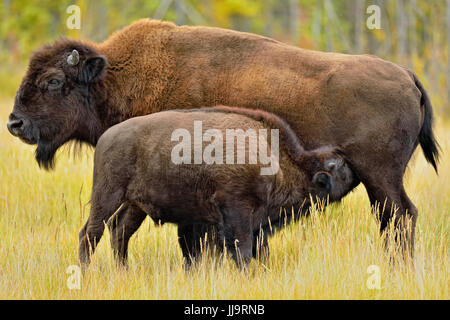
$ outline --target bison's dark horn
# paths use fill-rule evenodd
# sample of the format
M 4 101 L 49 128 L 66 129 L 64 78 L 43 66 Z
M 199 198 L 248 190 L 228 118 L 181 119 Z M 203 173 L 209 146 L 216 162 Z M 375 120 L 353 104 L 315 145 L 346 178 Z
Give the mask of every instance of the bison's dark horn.
M 76 66 L 79 62 L 79 55 L 78 51 L 74 49 L 70 55 L 69 55 L 67 59 L 67 63 L 71 66 Z

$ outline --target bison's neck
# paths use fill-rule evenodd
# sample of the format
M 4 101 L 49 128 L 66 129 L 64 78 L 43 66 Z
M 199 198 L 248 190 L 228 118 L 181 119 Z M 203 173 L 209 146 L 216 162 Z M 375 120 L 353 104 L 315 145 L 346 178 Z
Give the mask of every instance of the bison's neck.
M 299 167 L 297 163 L 293 161 L 285 151 L 282 149 L 280 150 L 279 161 L 280 167 L 273 188 L 269 202 L 273 208 L 278 208 L 274 211 L 268 214 L 279 214 L 279 208 L 285 208 L 289 211 L 292 207 L 297 208 L 303 203 L 308 192 L 305 186 L 307 183 L 308 177 Z
M 169 40 L 170 29 L 175 25 L 162 23 L 154 23 L 147 21 L 143 21 L 132 28 L 125 29 L 98 46 L 98 51 L 106 57 L 109 65 L 107 75 L 103 82 L 108 93 L 106 102 L 102 100 L 102 104 L 108 104 L 107 108 L 114 109 L 110 112 L 113 119 L 109 119 L 110 124 L 116 123 L 132 117 L 148 114 L 162 110 L 168 86 L 173 73 L 173 63 L 170 56 L 166 50 L 166 44 Z

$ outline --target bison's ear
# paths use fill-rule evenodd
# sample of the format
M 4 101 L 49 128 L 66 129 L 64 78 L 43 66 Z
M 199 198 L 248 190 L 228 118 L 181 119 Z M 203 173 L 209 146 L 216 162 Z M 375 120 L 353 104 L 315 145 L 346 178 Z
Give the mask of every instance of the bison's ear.
M 95 56 L 97 57 L 88 58 L 83 65 L 81 73 L 79 77 L 81 81 L 87 84 L 95 82 L 99 80 L 103 77 L 106 72 L 107 62 L 105 58 L 100 56 Z

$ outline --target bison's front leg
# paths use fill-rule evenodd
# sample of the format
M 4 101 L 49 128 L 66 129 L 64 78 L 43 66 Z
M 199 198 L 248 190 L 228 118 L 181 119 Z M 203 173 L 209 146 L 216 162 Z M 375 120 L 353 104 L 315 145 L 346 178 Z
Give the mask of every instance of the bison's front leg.
M 217 229 L 214 225 L 206 224 L 183 224 L 178 226 L 178 239 L 182 252 L 184 260 L 184 266 L 186 270 L 190 269 L 194 263 L 198 260 L 205 248 L 205 246 L 211 246 L 214 248 L 220 249 L 221 247 L 218 243 Z
M 101 188 L 96 187 L 96 181 L 94 175 L 94 186 L 91 201 L 91 208 L 90 215 L 86 224 L 81 230 L 79 234 L 79 259 L 81 266 L 85 268 L 89 265 L 91 256 L 94 252 L 96 247 L 102 236 L 104 231 L 104 225 L 108 220 L 121 205 L 123 192 L 119 190 L 115 192 L 109 192 L 105 191 Z
M 235 202 L 230 205 L 221 208 L 223 220 L 223 233 L 225 240 L 225 244 L 227 249 L 231 254 L 236 263 L 239 268 L 246 268 L 250 261 L 253 255 L 253 233 L 252 218 L 253 208 L 247 204 Z
M 104 220 L 96 219 L 91 219 L 91 215 L 86 224 L 81 230 L 79 234 L 79 259 L 80 263 L 83 268 L 87 268 L 90 263 L 91 254 L 93 254 L 97 245 L 101 238 L 103 234 L 104 230 Z
M 111 246 L 113 250 L 116 261 L 119 266 L 127 267 L 128 247 L 129 240 L 131 237 L 138 229 L 147 216 L 140 208 L 130 204 L 124 204 L 115 215 L 110 218 L 107 225 L 110 231 Z

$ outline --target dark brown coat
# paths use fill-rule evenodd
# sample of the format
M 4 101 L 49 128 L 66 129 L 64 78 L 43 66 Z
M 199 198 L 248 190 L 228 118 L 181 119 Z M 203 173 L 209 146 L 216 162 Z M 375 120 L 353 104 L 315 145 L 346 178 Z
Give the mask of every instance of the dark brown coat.
M 289 221 L 308 210 L 312 199 L 335 201 L 340 199 L 353 188 L 355 182 L 353 174 L 338 151 L 332 148 L 322 148 L 310 151 L 305 151 L 294 133 L 284 121 L 272 114 L 258 110 L 219 107 L 182 111 L 168 111 L 130 119 L 108 129 L 101 137 L 96 147 L 94 161 L 94 177 L 91 204 L 91 213 L 85 226 L 80 233 L 80 261 L 85 267 L 89 262 L 89 248 L 93 251 L 103 232 L 105 222 L 109 221 L 113 249 L 122 262 L 126 262 L 128 241 L 148 214 L 155 221 L 175 223 L 180 226 L 201 223 L 216 227 L 219 240 L 224 239 L 228 250 L 237 261 L 238 253 L 246 263 L 256 254 L 257 235 L 267 234 L 270 224 L 272 228 L 283 227 L 285 214 L 280 214 L 280 208 L 284 208 Z M 172 157 L 173 149 L 180 141 L 172 141 L 171 136 L 176 130 L 185 129 L 194 138 L 194 121 L 202 121 L 203 133 L 210 129 L 220 130 L 223 137 L 223 157 L 228 156 L 226 129 L 254 130 L 257 134 L 260 129 L 279 130 L 280 146 L 269 143 L 270 154 L 277 155 L 273 148 L 279 149 L 279 157 L 274 174 L 261 175 L 260 169 L 265 164 L 248 164 L 249 155 L 245 164 L 209 164 L 203 163 L 177 164 Z M 250 152 L 250 142 L 247 137 L 245 151 Z M 188 141 L 194 153 L 194 141 Z M 260 242 L 267 244 L 264 236 Z M 204 142 L 202 150 L 208 145 Z M 232 151 L 236 154 L 236 145 Z

